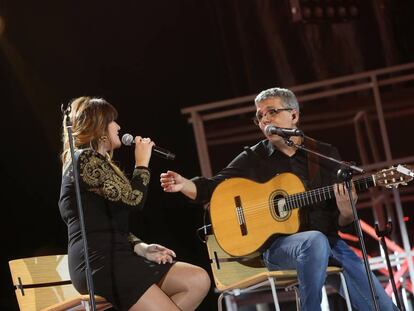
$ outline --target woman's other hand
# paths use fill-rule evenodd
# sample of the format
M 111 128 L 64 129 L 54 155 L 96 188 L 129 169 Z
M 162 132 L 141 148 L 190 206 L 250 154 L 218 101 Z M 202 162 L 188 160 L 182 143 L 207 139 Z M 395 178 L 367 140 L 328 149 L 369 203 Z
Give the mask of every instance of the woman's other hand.
M 148 260 L 155 262 L 159 264 L 164 264 L 168 262 L 171 264 L 176 256 L 175 252 L 161 245 L 157 244 L 149 244 L 141 243 L 137 245 L 138 249 L 133 248 L 135 252 Z

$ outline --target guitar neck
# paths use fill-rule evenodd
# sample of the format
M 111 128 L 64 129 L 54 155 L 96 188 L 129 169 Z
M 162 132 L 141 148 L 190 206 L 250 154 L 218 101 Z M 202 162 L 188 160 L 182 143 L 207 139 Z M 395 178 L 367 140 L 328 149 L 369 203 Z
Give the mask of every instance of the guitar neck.
M 323 202 L 327 200 L 335 198 L 334 189 L 334 184 L 329 186 L 323 187 L 304 192 L 291 195 L 285 197 L 285 209 L 290 210 Z M 374 186 L 375 186 L 375 181 L 372 175 L 357 179 L 352 181 L 357 191 L 362 191 Z

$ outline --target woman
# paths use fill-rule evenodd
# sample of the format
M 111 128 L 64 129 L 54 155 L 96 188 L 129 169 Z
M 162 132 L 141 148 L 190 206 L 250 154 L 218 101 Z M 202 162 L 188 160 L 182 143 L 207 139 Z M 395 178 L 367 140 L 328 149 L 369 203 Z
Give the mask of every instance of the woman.
M 120 127 L 116 122 L 117 112 L 113 106 L 103 99 L 86 97 L 81 97 L 72 101 L 70 116 L 74 140 L 76 164 L 78 169 L 91 269 L 93 276 L 95 294 L 105 297 L 118 310 L 194 310 L 204 298 L 210 288 L 210 280 L 207 273 L 199 267 L 185 263 L 172 261 L 176 253 L 158 244 L 146 244 L 128 232 L 128 219 L 130 211 L 134 208 L 142 208 L 146 198 L 147 187 L 150 177 L 148 166 L 154 144 L 149 138 L 135 137 L 135 168 L 130 182 L 111 159 L 112 151 L 122 146 L 118 134 Z M 65 116 L 63 123 L 63 151 L 62 155 L 63 171 L 59 207 L 61 215 L 68 227 L 68 253 L 70 274 L 74 286 L 81 293 L 87 293 L 83 244 L 76 201 L 74 182 Z

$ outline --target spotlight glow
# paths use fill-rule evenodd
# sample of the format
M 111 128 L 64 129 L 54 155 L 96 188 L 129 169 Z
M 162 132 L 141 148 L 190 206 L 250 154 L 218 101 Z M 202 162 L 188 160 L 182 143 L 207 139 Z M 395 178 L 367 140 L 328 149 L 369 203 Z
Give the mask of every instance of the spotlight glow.
M 5 29 L 5 20 L 1 15 L 0 18 L 0 35 L 1 37 L 4 33 Z

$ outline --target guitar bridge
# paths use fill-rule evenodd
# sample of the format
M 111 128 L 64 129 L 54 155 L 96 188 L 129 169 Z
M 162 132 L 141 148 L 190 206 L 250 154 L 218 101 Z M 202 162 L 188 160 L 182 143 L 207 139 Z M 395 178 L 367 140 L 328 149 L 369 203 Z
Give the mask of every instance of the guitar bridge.
M 247 228 L 245 220 L 243 208 L 241 203 L 241 199 L 239 195 L 234 198 L 236 210 L 236 214 L 240 228 L 241 232 L 242 237 L 243 236 L 247 235 Z

